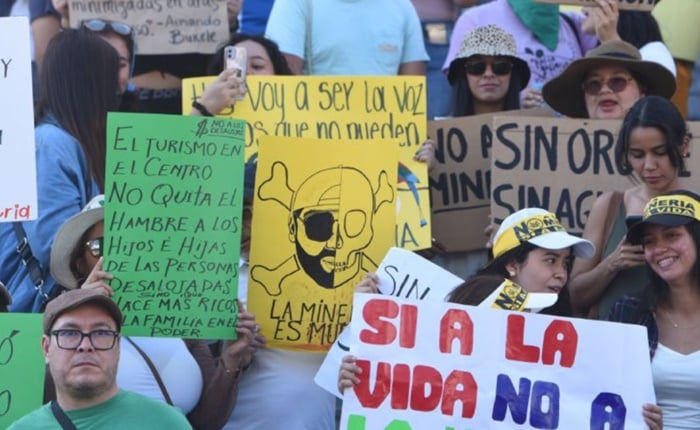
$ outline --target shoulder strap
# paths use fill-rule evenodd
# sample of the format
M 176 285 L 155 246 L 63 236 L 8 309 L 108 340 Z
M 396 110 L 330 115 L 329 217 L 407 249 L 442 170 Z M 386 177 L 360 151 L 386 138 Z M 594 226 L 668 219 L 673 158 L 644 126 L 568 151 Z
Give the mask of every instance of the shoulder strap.
M 560 15 L 568 25 L 573 32 L 575 36 L 580 50 L 582 55 L 586 53 L 583 52 L 583 47 L 581 38 L 576 24 L 571 17 L 564 13 L 560 13 Z
M 154 377 L 167 403 L 172 406 L 173 404 L 172 400 L 162 379 L 157 369 L 146 353 L 128 336 L 123 336 L 136 350 L 142 357 L 148 366 Z
M 37 293 L 41 296 L 44 306 L 61 291 L 57 285 L 53 292 L 47 292 L 43 289 L 45 282 L 45 274 L 40 262 L 34 256 L 22 223 L 18 222 L 13 222 L 12 224 L 15 235 L 17 239 L 17 243 L 16 251 L 27 270 L 31 280 L 35 288 Z
M 306 21 L 305 26 L 306 24 L 305 53 L 304 57 L 306 73 L 308 75 L 312 75 L 312 59 L 313 55 L 312 48 L 312 17 L 313 13 L 312 4 L 312 0 L 306 0 L 307 10 Z
M 64 430 L 78 430 L 74 424 L 58 404 L 55 400 L 51 402 L 51 409 L 54 416 Z
M 606 231 L 606 242 L 603 248 L 607 247 L 607 242 L 610 238 L 617 214 L 619 210 L 623 200 L 624 192 L 616 190 L 612 192 L 612 194 L 606 215 L 604 227 Z

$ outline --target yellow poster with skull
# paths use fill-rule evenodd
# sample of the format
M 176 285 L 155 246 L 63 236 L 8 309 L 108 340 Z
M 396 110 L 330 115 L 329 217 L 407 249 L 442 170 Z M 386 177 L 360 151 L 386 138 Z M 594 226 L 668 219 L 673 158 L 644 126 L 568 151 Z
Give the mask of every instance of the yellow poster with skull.
M 269 347 L 313 351 L 327 351 L 350 318 L 354 287 L 368 271 L 375 271 L 378 264 L 393 244 L 396 213 L 398 147 L 392 141 L 376 141 L 369 145 L 359 143 L 271 137 L 262 137 L 260 143 L 255 183 L 250 261 L 248 279 L 248 310 L 256 316 Z
M 431 219 L 428 170 L 425 163 L 416 161 L 414 157 L 427 138 L 426 99 L 425 78 L 416 76 L 247 76 L 246 81 L 247 91 L 243 99 L 219 112 L 220 116 L 246 120 L 246 160 L 257 152 L 261 139 L 265 136 L 272 136 L 370 142 L 377 140 L 391 140 L 399 149 L 397 205 L 399 209 L 395 231 L 395 246 L 411 250 L 431 248 Z M 207 85 L 214 81 L 215 76 L 183 79 L 182 90 L 183 113 L 190 112 L 193 101 L 200 101 Z

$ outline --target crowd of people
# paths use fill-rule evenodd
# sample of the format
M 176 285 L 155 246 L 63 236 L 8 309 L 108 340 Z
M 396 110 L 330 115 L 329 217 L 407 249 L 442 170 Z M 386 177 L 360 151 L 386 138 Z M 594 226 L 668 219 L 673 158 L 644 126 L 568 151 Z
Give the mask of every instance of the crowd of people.
M 33 34 L 38 218 L 31 221 L 0 224 L 0 312 L 43 312 L 42 349 L 47 363 L 44 406 L 12 424 L 11 429 L 173 428 L 218 429 L 336 429 L 338 400 L 312 381 L 324 354 L 267 348 L 255 316 L 247 311 L 247 279 L 256 160 L 246 162 L 239 276 L 239 310 L 235 341 L 123 336 L 120 332 L 123 315 L 112 298 L 111 274 L 103 268 L 107 112 L 116 111 L 214 116 L 235 104 L 247 92 L 243 78 L 222 64 L 226 45 L 247 49 L 247 75 L 426 75 L 428 120 L 546 107 L 567 118 L 620 121 L 614 148 L 615 163 L 635 184 L 625 190 L 609 190 L 596 198 L 581 238 L 567 232 L 553 213 L 541 208 L 523 208 L 504 219 L 480 250 L 467 252 L 434 251 L 433 261 L 466 280 L 447 297 L 448 302 L 476 306 L 507 280 L 529 292 L 557 293 L 558 301 L 541 313 L 639 324 L 647 327 L 652 373 L 657 402 L 639 411 L 650 430 L 700 428 L 700 386 L 692 382 L 700 367 L 696 352 L 700 351 L 700 196 L 681 185 L 692 138 L 687 123 L 699 109 L 700 91 L 699 67 L 664 41 L 666 23 L 657 21 L 653 13 L 618 9 L 618 0 L 597 0 L 579 10 L 528 0 L 373 0 L 369 1 L 227 0 L 231 38 L 213 54 L 140 55 L 131 25 L 96 17 L 70 29 L 68 0 L 0 0 L 0 15 L 29 15 Z M 187 112 L 181 110 L 181 84 L 184 77 L 217 76 Z M 342 391 L 359 382 L 354 356 L 346 356 L 338 372 L 338 388 Z M 513 227 L 533 220 L 549 226 L 520 241 Z M 435 142 L 429 139 L 416 150 L 416 159 L 433 166 Z M 368 273 L 355 291 L 378 294 L 376 274 Z M 698 39 L 696 56 L 700 65 L 700 32 L 684 36 Z M 661 0 L 658 9 L 674 0 Z

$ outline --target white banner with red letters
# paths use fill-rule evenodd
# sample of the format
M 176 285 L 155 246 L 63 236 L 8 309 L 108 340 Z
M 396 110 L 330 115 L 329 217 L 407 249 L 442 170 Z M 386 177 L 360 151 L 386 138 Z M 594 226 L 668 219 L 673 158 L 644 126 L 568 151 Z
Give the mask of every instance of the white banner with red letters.
M 358 359 L 360 383 L 345 391 L 340 429 L 360 430 L 371 429 L 560 429 L 564 430 L 591 429 L 646 429 L 642 416 L 642 404 L 655 402 L 646 332 L 641 326 L 513 312 L 430 301 L 412 301 L 381 295 L 355 294 L 351 336 L 358 347 L 351 351 Z

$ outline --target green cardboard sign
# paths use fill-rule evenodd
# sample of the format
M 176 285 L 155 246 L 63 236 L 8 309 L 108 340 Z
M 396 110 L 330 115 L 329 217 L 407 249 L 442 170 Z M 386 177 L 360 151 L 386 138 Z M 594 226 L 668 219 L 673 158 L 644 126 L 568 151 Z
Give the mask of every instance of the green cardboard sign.
M 108 117 L 105 229 L 105 269 L 114 275 L 111 285 L 117 302 L 125 316 L 123 332 L 128 335 L 212 339 L 234 339 L 236 335 L 238 270 L 242 208 L 245 122 L 241 120 L 167 115 L 110 113 Z
M 41 406 L 43 399 L 45 368 L 44 358 L 41 348 L 42 326 L 42 314 L 0 313 L 0 428 L 7 428 L 10 424 L 28 413 Z

